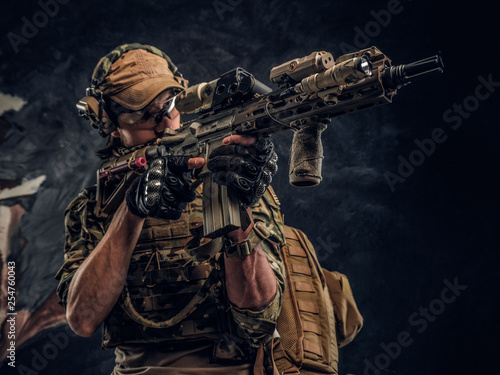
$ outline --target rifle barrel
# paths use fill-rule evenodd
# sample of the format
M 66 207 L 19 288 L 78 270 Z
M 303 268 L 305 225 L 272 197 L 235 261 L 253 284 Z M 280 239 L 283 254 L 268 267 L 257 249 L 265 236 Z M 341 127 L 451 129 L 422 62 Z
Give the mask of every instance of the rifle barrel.
M 405 85 L 410 83 L 417 79 L 435 72 L 443 73 L 444 63 L 439 55 L 428 57 L 428 58 L 407 64 L 393 66 L 386 68 L 382 74 L 382 80 L 385 87 L 391 89 L 398 89 Z

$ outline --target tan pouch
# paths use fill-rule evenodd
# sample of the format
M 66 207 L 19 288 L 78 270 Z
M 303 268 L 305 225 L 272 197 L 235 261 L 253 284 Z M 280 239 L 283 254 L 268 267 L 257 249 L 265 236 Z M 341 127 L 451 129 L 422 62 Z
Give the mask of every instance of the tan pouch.
M 338 374 L 338 346 L 343 346 L 350 342 L 362 327 L 362 318 L 355 304 L 351 289 L 345 275 L 324 270 L 320 265 L 313 247 L 305 234 L 297 229 L 285 226 L 286 245 L 281 250 L 287 281 L 287 286 L 282 297 L 282 310 L 277 322 L 277 330 L 280 336 L 279 340 L 273 339 L 268 350 L 272 357 L 272 365 L 279 374 Z
M 323 269 L 330 296 L 334 306 L 336 322 L 336 329 L 338 344 L 339 347 L 343 347 L 352 341 L 362 328 L 363 324 L 363 319 L 358 309 L 348 280 L 345 275 L 335 271 L 330 271 Z

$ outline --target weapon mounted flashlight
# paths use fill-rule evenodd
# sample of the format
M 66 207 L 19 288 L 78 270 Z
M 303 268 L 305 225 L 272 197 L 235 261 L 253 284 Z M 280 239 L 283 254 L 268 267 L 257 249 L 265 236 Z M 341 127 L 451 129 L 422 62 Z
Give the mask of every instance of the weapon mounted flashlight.
M 368 59 L 364 56 L 363 56 L 359 58 L 358 63 L 357 69 L 364 74 L 366 75 L 364 76 L 371 76 L 372 74 L 372 65 Z
M 330 64 L 321 66 L 315 65 L 317 73 L 306 76 L 297 83 L 285 90 L 280 94 L 280 98 L 284 99 L 291 96 L 299 94 L 313 94 L 332 87 L 336 87 L 352 83 L 356 83 L 365 78 L 372 76 L 372 64 L 367 56 L 360 56 L 344 60 L 338 63 L 334 63 L 333 57 Z M 281 72 L 274 70 L 281 68 L 281 66 L 274 68 L 271 72 L 271 79 L 274 82 L 287 82 L 290 87 L 291 79 L 285 80 L 280 76 L 276 75 Z M 324 70 L 317 71 L 320 67 Z M 300 61 L 307 58 L 297 59 Z

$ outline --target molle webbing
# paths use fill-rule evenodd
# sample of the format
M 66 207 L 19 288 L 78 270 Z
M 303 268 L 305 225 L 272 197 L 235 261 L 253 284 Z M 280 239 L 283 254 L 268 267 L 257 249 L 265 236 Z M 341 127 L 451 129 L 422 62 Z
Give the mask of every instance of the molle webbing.
M 218 283 L 220 274 L 220 270 L 214 268 L 202 286 L 197 292 L 181 310 L 173 316 L 165 320 L 155 321 L 147 318 L 138 312 L 133 305 L 131 297 L 126 285 L 122 295 L 121 305 L 130 318 L 145 327 L 156 328 L 170 328 L 187 318 L 195 309 L 205 301 L 214 290 Z M 158 305 L 153 303 L 145 304 L 144 305 L 145 299 L 142 299 L 143 307 L 143 311 L 147 311 L 144 307 L 149 307 L 149 311 L 154 311 Z M 178 298 L 178 300 L 183 300 L 182 298 Z
M 119 305 L 115 307 L 106 320 L 103 343 L 106 348 L 124 344 L 147 342 L 167 342 L 201 337 L 214 339 L 218 337 L 220 325 L 225 323 L 219 321 L 223 314 L 218 311 L 220 307 L 215 302 L 220 293 L 220 269 L 216 255 L 222 246 L 220 241 L 207 242 L 193 235 L 200 228 L 201 212 L 201 199 L 198 194 L 197 198 L 186 207 L 180 219 L 175 221 L 147 218 L 132 256 L 126 284 Z M 203 259 L 194 259 L 188 252 L 198 250 L 204 255 Z M 200 312 L 196 311 L 201 304 Z
M 273 341 L 272 357 L 280 374 L 305 374 L 337 374 L 338 358 L 338 353 L 333 306 L 329 297 L 325 279 L 312 245 L 304 234 L 296 229 L 285 226 L 286 244 L 281 251 L 287 278 L 287 287 L 283 296 L 282 311 L 277 322 L 277 329 L 281 339 Z

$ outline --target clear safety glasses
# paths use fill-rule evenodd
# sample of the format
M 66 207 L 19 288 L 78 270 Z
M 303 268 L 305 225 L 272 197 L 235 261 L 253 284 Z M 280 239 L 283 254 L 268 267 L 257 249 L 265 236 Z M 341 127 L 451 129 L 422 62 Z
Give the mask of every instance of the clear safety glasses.
M 117 116 L 120 120 L 129 125 L 138 125 L 149 120 L 153 118 L 156 124 L 158 124 L 162 121 L 165 116 L 170 119 L 172 110 L 175 108 L 176 95 L 167 100 L 163 103 L 161 109 L 153 112 L 152 109 L 155 103 L 150 104 L 149 106 L 141 110 L 133 111 L 127 109 L 122 107 L 125 111 L 118 111 L 119 113 L 115 112 Z

